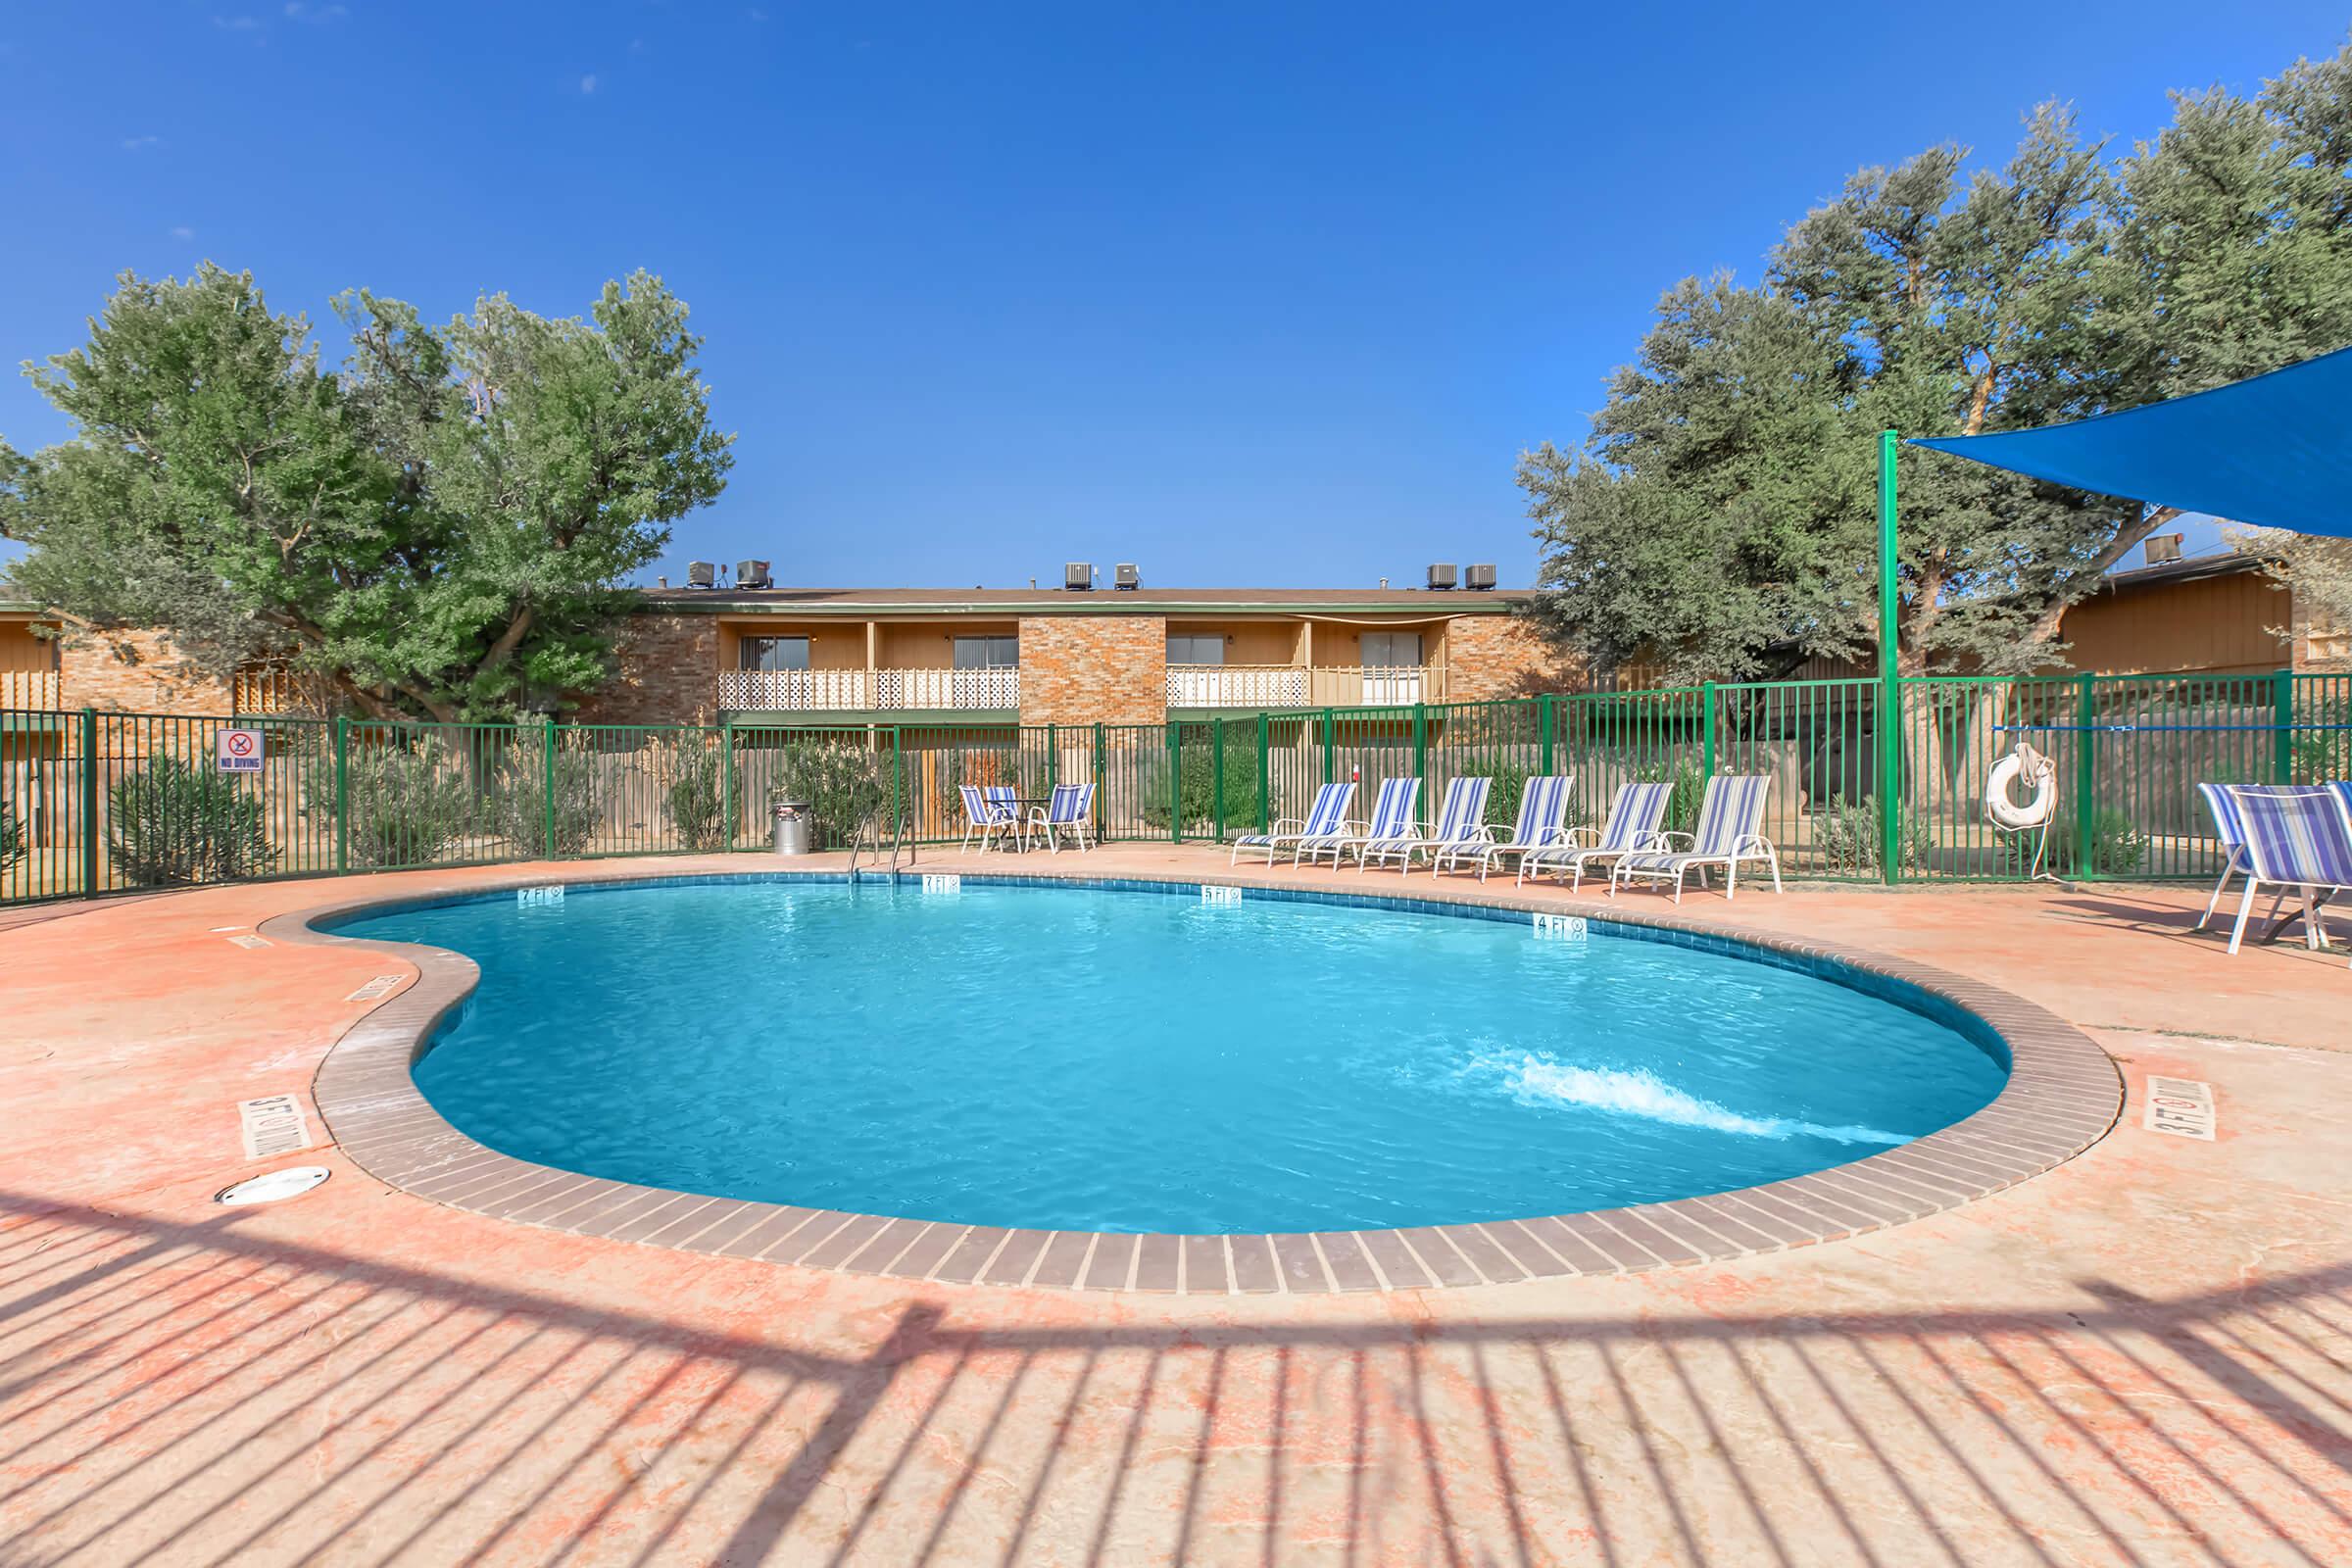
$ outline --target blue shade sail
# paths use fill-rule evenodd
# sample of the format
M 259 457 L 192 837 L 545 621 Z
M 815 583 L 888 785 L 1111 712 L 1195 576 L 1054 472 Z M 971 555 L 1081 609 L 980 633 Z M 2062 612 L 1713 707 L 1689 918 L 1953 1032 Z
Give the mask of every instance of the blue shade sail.
M 2352 537 L 2352 349 L 2345 349 L 2245 380 L 2140 408 L 2036 429 L 1975 436 L 1915 439 L 1912 444 L 2083 490 L 2252 524 L 2305 533 Z

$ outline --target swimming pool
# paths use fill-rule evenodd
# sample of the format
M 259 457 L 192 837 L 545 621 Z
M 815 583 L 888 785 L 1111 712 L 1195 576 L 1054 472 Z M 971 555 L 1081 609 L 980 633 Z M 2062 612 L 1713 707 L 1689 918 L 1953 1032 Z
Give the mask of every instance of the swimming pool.
M 1537 930 L 1526 917 L 1275 900 L 1206 903 L 1198 892 L 965 884 L 956 893 L 802 880 L 573 889 L 558 903 L 502 894 L 336 920 L 335 933 L 455 948 L 480 963 L 481 986 L 414 1070 L 420 1090 L 452 1124 L 485 1145 L 526 1160 L 648 1186 L 865 1213 L 1035 1229 L 1204 1233 L 1407 1227 L 1613 1207 L 1756 1185 L 1861 1158 L 1967 1117 L 1998 1094 L 2007 1070 L 1999 1041 L 1948 1004 L 1854 974 L 1847 985 L 1722 944 L 1595 925 L 1582 937 Z

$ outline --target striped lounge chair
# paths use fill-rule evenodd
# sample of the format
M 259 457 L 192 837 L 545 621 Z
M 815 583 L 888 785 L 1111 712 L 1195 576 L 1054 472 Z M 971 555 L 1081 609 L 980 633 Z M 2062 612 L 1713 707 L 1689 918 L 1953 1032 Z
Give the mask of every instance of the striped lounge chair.
M 2230 954 L 2238 952 L 2255 895 L 2265 885 L 2300 893 L 2307 946 L 2314 949 L 2329 946 L 2321 915 L 2328 899 L 2352 884 L 2352 804 L 2332 788 L 2274 789 L 2232 787 L 2230 791 L 2243 830 L 2245 887 L 2229 947 Z M 2268 933 L 2274 937 L 2284 921 Z
M 1613 866 L 1610 893 L 1613 898 L 1619 885 L 1641 878 L 1661 882 L 1672 878 L 1676 903 L 1680 903 L 1686 875 L 1695 868 L 1703 879 L 1707 867 L 1722 866 L 1727 876 L 1726 899 L 1736 896 L 1737 868 L 1741 862 L 1760 861 L 1770 869 L 1776 893 L 1783 891 L 1776 853 L 1761 831 L 1770 775 L 1720 775 L 1708 779 L 1693 834 L 1662 833 L 1667 850 L 1622 855 Z M 1689 848 L 1673 848 L 1679 840 Z
M 1571 828 L 1562 843 L 1523 856 L 1517 880 L 1521 883 L 1548 869 L 1570 875 L 1572 891 L 1581 887 L 1581 875 L 1589 864 L 1613 861 L 1626 854 L 1663 848 L 1662 823 L 1673 791 L 1670 783 L 1630 783 L 1619 788 L 1604 825 L 1597 831 L 1590 827 Z
M 1092 816 L 1096 788 L 1093 782 L 1055 785 L 1046 807 L 1034 811 L 1028 825 L 1031 841 L 1043 837 L 1051 853 L 1057 854 L 1061 834 L 1071 834 L 1081 854 L 1091 850 Z
M 1310 864 L 1328 853 L 1337 870 L 1345 854 L 1353 850 L 1359 857 L 1359 870 L 1365 846 L 1396 839 L 1412 830 L 1419 790 L 1419 778 L 1389 778 L 1380 784 L 1370 821 L 1346 823 L 1339 835 L 1302 842 L 1298 848 Z
M 991 847 L 992 841 L 1009 836 L 1017 846 L 1023 836 L 1015 793 L 1007 786 L 983 786 L 963 784 L 957 788 L 967 820 L 958 854 L 967 851 L 976 837 L 983 852 Z
M 1466 861 L 1475 861 L 1481 882 L 1509 856 L 1519 856 L 1562 842 L 1566 834 L 1565 819 L 1570 800 L 1571 775 L 1541 775 L 1526 779 L 1522 792 L 1517 822 L 1509 838 L 1497 841 L 1490 830 L 1484 843 L 1446 851 L 1433 858 L 1433 873 L 1446 865 L 1460 866 Z
M 1427 854 L 1434 858 L 1448 849 L 1479 846 L 1492 841 L 1482 822 L 1492 784 L 1491 777 L 1465 776 L 1449 781 L 1437 824 L 1426 836 L 1415 826 L 1388 839 L 1368 842 L 1359 849 L 1359 871 L 1395 859 L 1401 873 L 1409 874 L 1415 855 Z
M 1278 818 L 1268 833 L 1244 836 L 1236 840 L 1229 864 L 1237 864 L 1240 854 L 1247 850 L 1264 849 L 1270 866 L 1278 850 L 1286 847 L 1295 849 L 1302 840 L 1328 838 L 1343 831 L 1356 786 L 1351 780 L 1321 785 L 1305 818 Z

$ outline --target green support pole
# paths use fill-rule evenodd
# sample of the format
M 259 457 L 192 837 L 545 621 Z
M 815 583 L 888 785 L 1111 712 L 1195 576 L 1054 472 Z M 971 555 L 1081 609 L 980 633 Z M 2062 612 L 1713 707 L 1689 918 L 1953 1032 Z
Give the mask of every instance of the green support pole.
M 1878 719 L 1876 723 L 1880 854 L 1883 880 L 1891 886 L 1897 879 L 1900 757 L 1901 753 L 1900 707 L 1897 655 L 1897 431 L 1887 428 L 1881 435 L 1879 483 L 1880 565 Z
M 1427 709 L 1425 704 L 1416 704 L 1414 708 L 1413 734 L 1415 777 L 1418 781 L 1418 796 L 1421 811 L 1426 815 L 1429 810 L 1429 792 L 1427 774 Z
M 732 741 L 733 727 L 731 718 L 721 722 L 721 751 L 722 819 L 726 825 L 726 835 L 722 849 L 731 853 L 736 847 L 739 822 L 735 794 L 735 766 Z
M 556 856 L 556 808 L 557 772 L 555 727 L 552 717 L 543 715 L 542 735 L 544 767 L 543 772 L 545 846 L 546 857 L 552 860 Z
M 1270 755 L 1270 717 L 1262 710 L 1258 716 L 1257 774 L 1258 822 L 1257 830 L 1261 835 L 1270 832 L 1271 818 Z
M 334 742 L 335 813 L 336 831 L 336 869 L 338 873 L 349 872 L 349 828 L 348 715 L 338 714 L 335 721 Z
M 2075 790 L 2076 812 L 2076 851 L 2073 869 L 2078 878 L 2095 875 L 2091 853 L 2095 815 L 2094 795 L 2094 742 L 2091 729 L 2096 711 L 2093 675 L 2086 673 L 2077 676 L 2077 760 Z
M 1717 742 L 1716 687 L 1714 682 L 1706 681 L 1701 686 L 1702 708 L 1702 779 L 1712 779 L 1716 772 Z
M 1050 723 L 1047 727 L 1049 733 L 1046 776 L 1049 797 L 1057 783 L 1058 771 L 1057 724 Z
M 1537 698 L 1540 758 L 1540 773 L 1548 777 L 1554 770 L 1554 703 L 1552 694 L 1545 693 Z
M 1323 761 L 1323 782 L 1327 784 L 1335 782 L 1336 776 L 1336 724 L 1334 710 L 1327 707 L 1321 713 L 1321 727 Z
M 2272 676 L 2275 723 L 2273 763 L 2276 784 L 2292 784 L 2293 761 L 2294 675 L 2290 669 L 2280 669 Z M 2320 782 L 2334 775 L 2321 773 L 2312 782 Z
M 1224 786 L 1224 743 L 1225 725 L 1221 717 L 1212 726 L 1212 814 L 1216 843 L 1223 844 L 1226 833 Z
M 80 712 L 80 732 L 82 766 L 81 811 L 82 890 L 85 898 L 98 893 L 99 807 L 99 788 L 96 711 L 86 706 Z
M 1174 721 L 1168 721 L 1165 741 L 1169 769 L 1170 842 L 1182 843 L 1183 827 L 1181 811 L 1181 725 Z

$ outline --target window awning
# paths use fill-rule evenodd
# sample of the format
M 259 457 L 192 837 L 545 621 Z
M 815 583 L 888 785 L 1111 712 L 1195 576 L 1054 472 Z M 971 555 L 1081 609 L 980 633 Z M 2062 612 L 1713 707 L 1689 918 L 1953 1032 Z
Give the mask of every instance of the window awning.
M 2352 537 L 2352 349 L 2345 349 L 2245 380 L 2140 408 L 2031 430 L 1966 437 L 1919 438 L 1910 443 L 2075 488 L 2246 523 L 2305 533 Z

